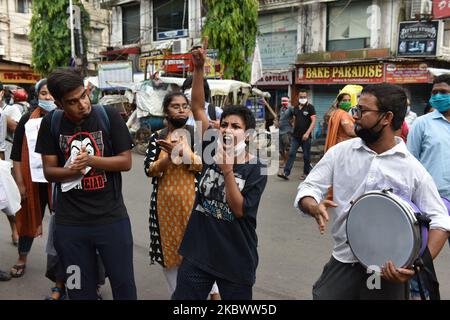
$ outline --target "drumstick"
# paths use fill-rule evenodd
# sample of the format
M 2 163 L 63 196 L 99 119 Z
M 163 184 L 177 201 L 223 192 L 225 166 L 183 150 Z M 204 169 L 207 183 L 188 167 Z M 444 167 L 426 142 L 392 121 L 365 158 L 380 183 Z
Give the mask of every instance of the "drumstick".
M 205 36 L 203 40 L 203 49 L 206 50 L 207 50 L 208 46 L 208 36 Z

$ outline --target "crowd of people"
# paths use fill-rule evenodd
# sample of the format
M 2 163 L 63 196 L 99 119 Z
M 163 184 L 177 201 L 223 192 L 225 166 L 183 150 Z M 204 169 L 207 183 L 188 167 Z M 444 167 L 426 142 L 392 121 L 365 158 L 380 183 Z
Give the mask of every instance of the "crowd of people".
M 41 235 L 44 213 L 49 210 L 51 216 L 46 250 L 47 268 L 45 275 L 52 283 L 49 299 L 95 300 L 101 298 L 99 288 L 109 279 L 114 299 L 137 300 L 133 258 L 133 238 L 130 220 L 123 198 L 121 173 L 131 169 L 133 143 L 128 127 L 116 110 L 110 106 L 92 105 L 80 74 L 74 68 L 58 69 L 35 85 L 36 103 L 19 117 L 13 116 L 2 107 L 0 126 L 0 154 L 4 162 L 8 132 L 12 140 L 12 172 L 21 208 L 9 215 L 12 241 L 18 245 L 17 260 L 9 271 L 0 271 L 0 280 L 6 281 L 24 276 L 34 238 Z M 316 220 L 320 233 L 324 233 L 331 215 L 333 219 L 331 230 L 334 241 L 332 256 L 312 289 L 313 299 L 415 299 L 420 286 L 431 298 L 435 288 L 431 282 L 423 282 L 414 266 L 397 266 L 389 260 L 382 267 L 381 290 L 369 290 L 366 285 L 367 273 L 348 243 L 346 225 L 352 201 L 372 190 L 389 190 L 414 202 L 429 221 L 426 269 L 434 271 L 432 263 L 450 236 L 450 218 L 443 198 L 450 198 L 450 110 L 450 74 L 435 78 L 429 104 L 434 110 L 420 117 L 412 111 L 406 92 L 400 87 L 388 84 L 370 85 L 363 88 L 355 106 L 350 93 L 340 92 L 327 115 L 327 133 L 323 158 L 313 166 L 310 157 L 313 131 L 317 122 L 316 111 L 305 90 L 300 90 L 298 102 L 292 106 L 288 97 L 283 98 L 276 123 L 279 128 L 281 166 L 278 177 L 289 181 L 300 146 L 303 152 L 303 173 L 294 203 L 299 212 Z M 168 292 L 173 300 L 252 299 L 258 261 L 256 225 L 260 201 L 268 180 L 265 170 L 266 163 L 250 152 L 249 145 L 257 122 L 248 107 L 234 105 L 218 108 L 211 105 L 209 87 L 204 78 L 205 50 L 198 48 L 192 51 L 194 72 L 178 92 L 167 93 L 162 104 L 166 127 L 151 134 L 143 166 L 153 190 L 148 200 L 150 262 L 160 264 L 167 281 Z M 74 272 L 81 274 L 78 283 L 65 283 Z
M 65 299 L 67 294 L 70 299 L 99 299 L 98 287 L 104 282 L 105 275 L 109 279 L 114 299 L 137 299 L 133 261 L 133 241 L 129 216 L 123 200 L 121 172 L 130 170 L 132 141 L 126 124 L 114 108 L 91 104 L 81 76 L 76 70 L 68 68 L 55 71 L 36 85 L 39 102 L 33 109 L 18 120 L 11 156 L 14 163 L 13 173 L 21 198 L 21 210 L 15 214 L 19 240 L 18 259 L 9 272 L 2 272 L 2 280 L 24 276 L 28 256 L 34 237 L 41 235 L 43 216 L 47 208 L 51 215 L 47 247 L 47 276 L 54 284 L 48 299 L 57 300 Z M 203 50 L 193 52 L 195 69 L 193 77 L 187 80 L 181 91 L 167 94 L 162 105 L 167 124 L 164 129 L 154 132 L 150 140 L 144 164 L 145 174 L 152 178 L 153 190 L 149 203 L 150 261 L 160 263 L 167 280 L 169 292 L 173 299 L 251 299 L 258 258 L 257 250 L 256 219 L 259 203 L 268 178 L 260 173 L 265 165 L 249 152 L 247 130 L 255 128 L 256 122 L 253 113 L 244 106 L 229 106 L 225 109 L 213 108 L 214 114 L 209 113 L 208 89 L 203 73 L 205 54 Z M 213 139 L 199 142 L 201 152 L 213 146 L 210 158 L 199 156 L 193 143 L 208 130 L 213 131 Z M 67 285 L 66 280 L 75 269 L 82 273 L 78 285 Z

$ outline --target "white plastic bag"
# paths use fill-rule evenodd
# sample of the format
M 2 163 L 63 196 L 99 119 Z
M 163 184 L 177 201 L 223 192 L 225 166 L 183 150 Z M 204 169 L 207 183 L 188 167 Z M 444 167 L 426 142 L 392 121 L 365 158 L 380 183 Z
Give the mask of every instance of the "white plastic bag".
M 21 206 L 21 198 L 19 190 L 11 174 L 11 170 L 10 163 L 4 160 L 0 160 L 0 209 L 7 215 L 14 216 L 16 212 L 20 210 Z

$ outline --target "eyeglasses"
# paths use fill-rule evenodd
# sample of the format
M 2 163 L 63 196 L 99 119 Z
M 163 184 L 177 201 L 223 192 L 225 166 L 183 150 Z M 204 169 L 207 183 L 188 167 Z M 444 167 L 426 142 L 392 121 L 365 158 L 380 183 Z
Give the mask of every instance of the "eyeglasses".
M 181 105 L 179 104 L 172 104 L 170 105 L 169 106 L 169 107 L 177 111 L 180 111 L 181 109 L 185 110 L 189 110 L 190 109 L 190 105 L 186 104 Z
M 356 114 L 358 118 L 361 118 L 363 114 L 367 112 L 371 112 L 384 113 L 385 111 L 376 110 L 370 109 L 362 110 L 360 106 L 358 104 L 354 109 L 354 113 Z

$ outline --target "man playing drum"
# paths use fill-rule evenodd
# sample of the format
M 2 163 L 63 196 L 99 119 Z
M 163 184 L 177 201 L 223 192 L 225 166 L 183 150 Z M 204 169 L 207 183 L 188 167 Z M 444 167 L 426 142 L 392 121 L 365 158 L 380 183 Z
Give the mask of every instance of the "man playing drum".
M 409 153 L 402 139 L 395 136 L 395 131 L 401 128 L 406 113 L 407 97 L 403 89 L 394 85 L 381 84 L 367 86 L 362 93 L 354 117 L 356 124 L 355 131 L 358 137 L 343 142 L 331 148 L 314 168 L 304 182 L 300 184 L 294 205 L 303 214 L 309 215 L 315 218 L 322 234 L 329 219 L 328 209 L 335 214 L 332 229 L 334 247 L 331 259 L 325 266 L 322 274 L 313 287 L 313 299 L 405 299 L 407 291 L 405 285 L 416 272 L 409 267 L 396 266 L 389 260 L 380 268 L 382 277 L 379 288 L 368 287 L 368 278 L 372 276 L 358 261 L 347 242 L 346 224 L 351 202 L 369 191 L 391 189 L 394 194 L 410 200 L 420 208 L 423 215 L 431 220 L 428 241 L 429 251 L 433 259 L 438 255 L 449 235 L 450 227 L 450 219 L 431 176 L 414 156 Z M 329 186 L 334 188 L 333 201 L 325 200 Z M 382 230 L 374 242 L 384 238 Z M 374 205 L 373 214 L 377 214 L 377 209 Z M 394 248 L 397 243 L 391 243 Z

